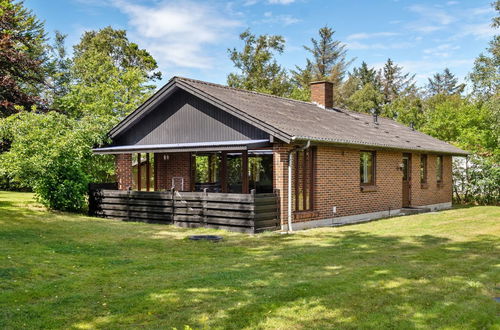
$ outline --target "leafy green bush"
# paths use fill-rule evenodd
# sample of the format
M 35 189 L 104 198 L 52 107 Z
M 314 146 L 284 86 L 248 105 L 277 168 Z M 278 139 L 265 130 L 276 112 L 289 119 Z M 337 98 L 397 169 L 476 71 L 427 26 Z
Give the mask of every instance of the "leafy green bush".
M 104 142 L 106 133 L 114 121 L 101 117 L 91 118 L 73 119 L 59 113 L 53 112 L 42 114 L 31 112 L 23 112 L 0 120 L 0 139 L 13 141 L 8 151 L 0 154 L 0 176 L 7 176 L 9 180 L 23 187 L 33 189 L 41 203 L 52 209 L 68 211 L 82 211 L 86 205 L 86 193 L 88 183 L 94 181 L 109 181 L 114 172 L 112 159 L 108 157 L 97 156 L 92 154 L 92 146 Z
M 454 201 L 460 203 L 469 203 L 487 205 L 500 205 L 500 165 L 494 161 L 493 157 L 481 157 L 477 155 L 473 155 L 466 159 L 462 158 L 454 159 L 453 165 L 454 191 Z

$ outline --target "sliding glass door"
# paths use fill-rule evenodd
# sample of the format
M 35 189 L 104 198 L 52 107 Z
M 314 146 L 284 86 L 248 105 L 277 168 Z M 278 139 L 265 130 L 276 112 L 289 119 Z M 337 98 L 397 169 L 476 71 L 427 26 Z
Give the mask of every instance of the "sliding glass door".
M 273 158 L 272 151 L 268 150 L 255 150 L 251 151 L 220 152 L 204 153 L 192 153 L 192 175 L 194 182 L 194 191 L 202 191 L 205 189 L 210 192 L 245 193 L 249 193 L 253 188 L 258 193 L 266 193 L 273 192 Z

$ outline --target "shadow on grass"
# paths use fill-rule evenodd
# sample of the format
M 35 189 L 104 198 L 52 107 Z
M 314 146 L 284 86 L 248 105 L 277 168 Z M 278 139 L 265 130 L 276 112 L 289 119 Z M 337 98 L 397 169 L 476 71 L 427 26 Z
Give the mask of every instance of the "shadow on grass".
M 184 326 L 232 329 L 253 328 L 486 328 L 498 322 L 499 304 L 493 301 L 494 288 L 500 281 L 498 269 L 499 246 L 497 237 L 481 236 L 468 241 L 453 241 L 448 238 L 431 235 L 380 235 L 358 230 L 340 231 L 329 229 L 294 235 L 267 234 L 254 236 L 227 234 L 221 243 L 195 242 L 178 238 L 194 231 L 181 228 L 133 224 L 72 222 L 63 231 L 60 222 L 45 230 L 43 239 L 37 234 L 45 227 L 11 228 L 0 232 L 0 240 L 6 248 L 19 253 L 17 264 L 0 266 L 0 276 L 4 279 L 4 297 L 0 299 L 0 325 L 4 328 L 19 328 L 29 319 L 28 328 L 117 328 L 132 327 L 163 328 Z M 36 211 L 16 209 L 7 209 L 0 212 L 10 212 L 19 219 Z M 150 238 L 156 230 L 163 239 Z M 48 265 L 33 271 L 35 265 Z M 87 232 L 81 228 L 94 228 Z M 143 230 L 138 235 L 133 230 Z
M 160 288 L 150 288 L 136 297 L 137 305 L 131 307 L 130 300 L 117 301 L 116 312 L 99 321 L 113 326 L 130 324 L 130 320 L 141 320 L 140 311 L 148 310 L 155 316 L 143 324 L 178 326 L 186 324 L 196 327 L 233 328 L 338 328 L 381 327 L 404 328 L 433 327 L 468 328 L 486 327 L 495 323 L 495 302 L 483 293 L 498 276 L 494 272 L 498 254 L 497 240 L 490 237 L 468 242 L 451 242 L 447 239 L 430 235 L 416 236 L 412 242 L 406 242 L 397 236 L 378 236 L 356 231 L 339 233 L 318 233 L 317 241 L 304 244 L 300 236 L 270 236 L 249 244 L 235 253 L 231 250 L 231 244 L 190 244 L 184 255 L 189 256 L 195 248 L 201 260 L 176 263 L 181 275 L 173 278 L 155 279 L 153 273 L 144 272 L 144 281 L 161 281 Z

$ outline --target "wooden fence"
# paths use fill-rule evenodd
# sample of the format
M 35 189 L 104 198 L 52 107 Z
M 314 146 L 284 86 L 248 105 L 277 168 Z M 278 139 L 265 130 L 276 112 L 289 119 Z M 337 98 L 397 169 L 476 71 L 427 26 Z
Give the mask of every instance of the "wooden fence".
M 168 191 L 164 192 L 147 192 L 100 189 L 97 185 L 89 188 L 89 214 L 95 216 L 120 219 L 128 221 L 135 221 L 173 224 L 183 227 L 204 227 L 249 233 L 256 233 L 268 230 L 279 230 L 279 209 L 278 196 L 274 194 L 237 194 L 221 193 Z

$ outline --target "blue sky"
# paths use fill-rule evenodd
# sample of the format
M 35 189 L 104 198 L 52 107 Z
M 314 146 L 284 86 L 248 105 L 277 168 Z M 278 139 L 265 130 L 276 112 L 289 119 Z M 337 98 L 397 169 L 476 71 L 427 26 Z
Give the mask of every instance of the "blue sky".
M 474 58 L 486 48 L 495 31 L 490 25 L 494 12 L 490 4 L 491 0 L 446 0 L 442 1 L 378 0 L 240 0 L 236 1 L 196 0 L 182 1 L 154 0 L 25 0 L 26 6 L 45 22 L 47 31 L 52 34 L 55 29 L 68 35 L 68 46 L 75 45 L 83 31 L 109 26 L 127 30 L 130 39 L 149 51 L 157 60 L 163 75 L 163 84 L 174 74 L 219 83 L 225 83 L 227 74 L 233 70 L 232 63 L 228 60 L 227 48 L 242 47 L 238 35 L 247 28 L 257 34 L 281 34 L 287 39 L 285 53 L 278 57 L 280 63 L 288 68 L 304 64 L 307 53 L 302 46 L 310 44 L 310 37 L 316 37 L 319 28 L 327 24 L 336 31 L 336 38 L 348 45 L 348 58 L 356 58 L 354 65 L 358 65 L 362 60 L 379 69 L 389 57 L 409 71 L 416 74 L 417 81 L 422 85 L 430 75 L 447 67 L 463 79 L 472 67 Z

